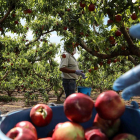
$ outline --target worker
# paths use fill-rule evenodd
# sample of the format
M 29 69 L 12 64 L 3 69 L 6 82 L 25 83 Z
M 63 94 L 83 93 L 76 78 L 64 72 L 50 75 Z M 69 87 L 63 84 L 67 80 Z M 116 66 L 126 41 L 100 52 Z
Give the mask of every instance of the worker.
M 139 96 L 140 94 L 140 64 L 138 65 L 122 75 L 114 82 L 113 86 L 113 90 L 118 91 L 123 90 L 121 95 L 124 100 L 129 100 L 134 96 Z M 129 29 L 129 33 L 131 37 L 135 38 L 140 39 L 140 24 L 136 24 L 138 25 L 134 25 Z
M 66 99 L 70 94 L 75 93 L 76 87 L 76 81 L 80 75 L 81 75 L 83 79 L 86 79 L 85 75 L 82 70 L 79 70 L 78 63 L 74 56 L 74 55 L 76 52 L 76 48 L 71 49 L 73 50 L 68 50 L 67 48 L 67 52 L 65 49 L 65 52 L 61 55 L 60 70 L 63 73 L 61 74 L 62 80 L 62 84 L 66 95 Z

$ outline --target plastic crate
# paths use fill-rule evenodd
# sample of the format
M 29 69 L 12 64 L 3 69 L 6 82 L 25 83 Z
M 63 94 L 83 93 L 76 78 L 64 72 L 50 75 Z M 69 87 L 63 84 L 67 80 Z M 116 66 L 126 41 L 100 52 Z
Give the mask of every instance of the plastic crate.
M 126 109 L 124 113 L 121 117 L 121 128 L 120 132 L 125 132 L 133 134 L 139 139 L 140 139 L 140 110 L 139 110 L 137 105 L 133 105 L 133 107 L 130 107 L 126 106 Z M 7 135 L 5 135 L 10 129 L 14 127 L 17 122 L 28 120 L 26 121 L 31 121 L 29 116 L 31 108 L 27 109 L 17 111 L 10 113 L 9 113 L 5 116 L 1 117 L 0 128 L 0 140 L 12 140 L 9 138 L 5 136 Z M 64 113 L 63 106 L 64 105 L 59 105 L 61 106 L 49 106 L 52 108 L 53 112 L 53 117 L 51 123 L 44 127 L 36 127 L 38 135 L 39 138 L 44 137 L 46 137 L 49 132 L 52 131 L 57 123 L 62 122 L 68 121 Z M 88 127 L 92 126 L 93 120 L 96 114 L 96 111 L 94 107 L 92 114 L 92 118 L 87 122 L 83 123 L 80 124 L 85 128 L 89 128 Z
M 90 87 L 86 87 L 78 86 L 78 92 L 83 93 L 89 96 L 90 96 L 91 92 L 91 88 Z

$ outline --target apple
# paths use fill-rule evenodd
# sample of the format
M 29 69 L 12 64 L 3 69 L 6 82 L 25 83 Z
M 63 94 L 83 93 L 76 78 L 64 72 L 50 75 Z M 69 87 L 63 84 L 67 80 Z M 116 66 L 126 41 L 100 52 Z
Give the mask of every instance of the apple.
M 139 140 L 136 138 L 137 137 L 133 135 L 128 133 L 122 133 L 117 135 L 112 139 L 115 140 Z
M 15 24 L 18 24 L 18 21 L 15 21 Z
M 2 31 L 3 30 L 0 26 L 0 31 Z
M 30 13 L 28 14 L 32 13 L 32 10 L 31 9 L 27 9 L 27 13 Z
M 119 60 L 116 59 L 114 59 L 114 63 L 115 63 Z
M 115 20 L 116 22 L 120 22 L 122 19 L 123 18 L 119 15 L 115 15 Z
M 36 129 L 32 123 L 28 121 L 22 121 L 18 122 L 15 126 L 16 127 L 27 128 L 33 132 L 35 135 L 37 139 L 37 133 Z
M 80 35 L 84 35 L 84 33 L 82 32 L 80 32 Z
M 109 60 L 108 58 L 107 63 L 110 64 L 111 62 L 110 58 Z
M 84 130 L 82 126 L 80 124 L 68 121 L 67 121 L 62 124 L 61 125 L 61 126 L 56 129 L 55 130 L 52 137 L 53 139 L 54 140 L 85 140 Z
M 26 14 L 29 12 L 26 10 L 24 10 L 23 13 Z
M 113 22 L 113 20 L 109 19 L 107 22 L 107 24 L 112 24 Z
M 124 50 L 125 50 L 125 46 L 122 46 L 121 49 Z
M 86 5 L 84 2 L 83 4 L 81 0 L 80 5 L 83 9 Z
M 90 12 L 91 11 L 94 11 L 95 9 L 95 5 L 91 3 L 88 8 Z
M 111 137 L 113 136 L 119 131 L 121 123 L 120 118 L 119 118 L 115 120 L 106 120 L 101 118 L 98 113 L 95 115 L 95 117 L 93 122 L 93 126 L 99 127 L 102 131 L 102 132 L 106 134 L 106 136 L 110 138 Z
M 133 20 L 136 20 L 137 18 L 136 12 L 135 14 L 134 12 L 131 16 L 132 21 Z
M 92 69 L 87 70 L 91 73 L 92 71 Z
M 13 13 L 12 16 L 15 17 L 17 15 Z
M 67 30 L 67 27 L 66 26 L 62 29 Z
M 109 41 L 114 41 L 115 40 L 113 36 L 110 36 L 109 39 Z
M 100 62 L 99 65 L 102 66 L 103 64 L 103 62 Z
M 98 69 L 97 65 L 95 68 L 94 66 L 94 70 L 97 70 Z
M 115 40 L 111 41 L 110 40 L 110 44 L 115 45 Z
M 98 129 L 92 128 L 94 129 L 86 130 L 85 133 L 85 140 L 108 140 L 107 136 L 99 129 Z
M 52 137 L 47 137 L 45 138 L 41 138 L 37 140 L 53 140 Z
M 38 104 L 33 107 L 32 108 L 30 112 L 30 117 L 33 124 L 39 127 L 45 126 L 49 124 L 51 122 L 53 114 L 52 110 L 48 105 L 44 104 Z
M 118 38 L 119 35 L 120 37 L 122 33 L 121 32 L 121 31 L 117 30 L 115 33 L 115 34 Z
M 106 48 L 107 52 L 109 49 L 110 48 Z
M 66 54 L 62 54 L 62 58 L 66 58 Z
M 60 127 L 62 127 L 60 126 L 64 123 L 60 122 L 62 123 L 59 123 L 56 125 L 54 130 L 55 130 Z
M 11 129 L 7 132 L 6 136 L 12 139 L 17 140 L 37 140 L 37 137 L 36 136 L 30 129 L 18 127 L 15 127 Z
M 103 92 L 97 97 L 95 104 L 95 108 L 100 117 L 107 120 L 114 120 L 119 118 L 120 117 L 121 117 L 125 110 L 125 103 L 123 99 L 121 99 L 121 98 L 118 94 L 118 93 L 112 90 L 108 90 Z
M 94 103 L 92 99 L 87 95 L 82 93 L 74 93 L 70 95 L 69 95 L 64 102 L 64 112 L 67 118 L 71 121 L 79 123 L 87 122 L 92 116 L 93 106 L 94 108 Z

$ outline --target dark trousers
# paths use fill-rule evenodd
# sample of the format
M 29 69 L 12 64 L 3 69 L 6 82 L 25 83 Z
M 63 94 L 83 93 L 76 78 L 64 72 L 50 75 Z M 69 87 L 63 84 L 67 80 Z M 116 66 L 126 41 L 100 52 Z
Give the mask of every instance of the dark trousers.
M 74 79 L 63 79 L 63 83 L 62 81 L 63 87 L 66 95 L 66 99 L 70 94 L 75 93 L 76 87 L 76 80 Z

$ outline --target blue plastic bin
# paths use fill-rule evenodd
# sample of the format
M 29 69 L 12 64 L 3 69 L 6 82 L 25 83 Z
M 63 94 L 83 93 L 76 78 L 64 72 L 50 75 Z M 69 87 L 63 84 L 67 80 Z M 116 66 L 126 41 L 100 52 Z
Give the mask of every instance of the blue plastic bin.
M 90 96 L 91 92 L 91 88 L 90 87 L 86 87 L 78 86 L 78 92 L 83 93 L 89 96 Z
M 140 111 L 139 109 L 135 109 L 130 107 L 126 107 L 126 109 L 124 113 L 121 117 L 121 128 L 120 132 L 124 132 L 134 134 L 139 140 L 140 138 Z M 14 127 L 17 122 L 28 120 L 26 121 L 31 121 L 29 116 L 30 110 L 31 109 L 26 109 L 24 110 L 23 110 L 11 113 L 6 116 L 1 118 L 0 133 L 0 140 L 12 140 L 9 138 L 5 136 L 7 135 L 5 135 L 10 129 Z M 53 116 L 52 120 L 49 125 L 48 125 L 44 127 L 36 127 L 38 135 L 38 137 L 46 137 L 49 132 L 52 131 L 57 123 L 62 122 L 68 121 L 64 113 L 63 106 L 63 105 L 61 106 L 51 106 L 51 107 L 53 111 Z M 84 128 L 88 128 L 88 127 L 92 126 L 93 120 L 96 114 L 96 112 L 95 107 L 93 110 L 92 117 L 89 121 L 81 124 Z

